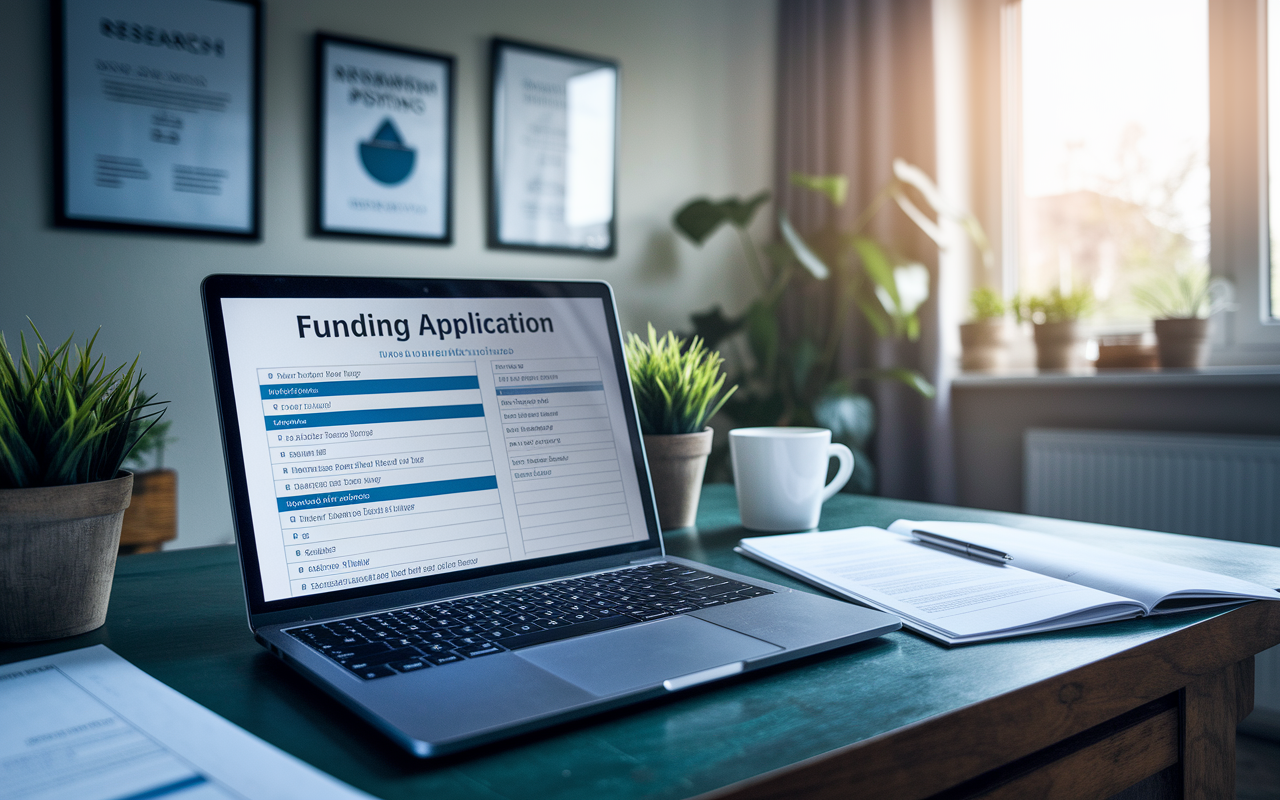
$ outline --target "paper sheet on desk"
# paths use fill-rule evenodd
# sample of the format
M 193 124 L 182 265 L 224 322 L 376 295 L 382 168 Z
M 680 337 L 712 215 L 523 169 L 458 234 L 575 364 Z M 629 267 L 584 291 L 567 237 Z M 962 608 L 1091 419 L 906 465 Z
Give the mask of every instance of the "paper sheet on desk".
M 101 644 L 96 646 L 0 666 L 0 798 L 18 800 L 118 800 L 122 798 L 160 798 L 178 800 L 270 800 L 290 798 L 370 798 L 252 735 L 149 676 Z

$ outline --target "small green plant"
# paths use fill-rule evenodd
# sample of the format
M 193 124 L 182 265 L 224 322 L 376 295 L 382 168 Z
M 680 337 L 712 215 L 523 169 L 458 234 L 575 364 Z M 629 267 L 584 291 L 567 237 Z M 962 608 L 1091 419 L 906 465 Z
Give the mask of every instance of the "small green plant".
M 695 336 L 687 344 L 670 331 L 660 339 L 650 323 L 647 342 L 632 332 L 628 334 L 625 352 L 643 435 L 654 435 L 698 433 L 704 429 L 707 421 L 717 413 L 726 401 L 737 389 L 736 384 L 721 396 L 726 377 L 720 369 L 723 361 L 718 352 L 708 351 L 700 338 Z
M 124 466 L 134 471 L 159 470 L 164 468 L 164 453 L 167 446 L 176 442 L 176 438 L 169 435 L 172 422 L 168 420 L 150 422 L 144 418 L 134 421 L 130 435 L 129 455 L 124 462 Z
M 1134 299 L 1153 313 L 1157 318 L 1172 319 L 1206 318 L 1220 312 L 1233 309 L 1231 282 L 1219 277 L 1210 279 L 1207 265 L 1201 267 L 1161 274 L 1144 286 L 1135 286 L 1132 290 Z
M 1065 294 L 1057 288 L 1042 296 L 1014 297 L 1013 305 L 1019 322 L 1030 320 L 1037 324 L 1075 321 L 1090 315 L 1094 309 L 1095 299 L 1092 291 L 1088 286 Z
M 989 287 L 980 287 L 973 290 L 970 297 L 970 302 L 972 310 L 972 321 L 979 322 L 1002 318 L 1008 309 L 1004 299 L 997 291 Z
M 157 403 L 140 391 L 141 374 L 137 373 L 137 362 L 106 372 L 103 357 L 94 358 L 92 351 L 97 333 L 81 347 L 72 346 L 72 337 L 52 351 L 32 324 L 37 343 L 32 354 L 22 334 L 17 359 L 0 333 L 0 488 L 24 488 L 85 483 L 115 478 L 131 448 L 130 434 L 136 423 L 153 425 L 164 412 L 140 413 Z

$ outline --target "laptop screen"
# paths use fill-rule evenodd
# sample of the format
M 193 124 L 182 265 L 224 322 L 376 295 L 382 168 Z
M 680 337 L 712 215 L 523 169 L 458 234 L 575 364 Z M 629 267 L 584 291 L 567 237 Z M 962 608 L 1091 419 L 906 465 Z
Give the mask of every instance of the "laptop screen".
M 631 431 L 635 428 L 622 365 L 616 357 L 616 329 L 606 287 L 595 283 L 595 296 L 411 297 L 220 297 L 219 303 L 254 550 L 265 603 L 394 584 L 397 589 L 464 577 L 460 573 L 651 541 Z

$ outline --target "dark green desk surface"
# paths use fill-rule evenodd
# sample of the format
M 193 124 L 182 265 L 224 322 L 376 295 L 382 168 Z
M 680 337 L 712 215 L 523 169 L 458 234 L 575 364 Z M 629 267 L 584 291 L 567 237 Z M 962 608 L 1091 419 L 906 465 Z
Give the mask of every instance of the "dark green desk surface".
M 119 561 L 107 625 L 98 631 L 57 642 L 0 649 L 0 664 L 101 642 L 163 682 L 268 741 L 355 786 L 385 798 L 677 798 L 707 792 L 1000 695 L 1121 652 L 1230 611 L 1197 612 L 949 649 L 904 631 L 837 652 L 535 734 L 438 763 L 421 763 L 403 754 L 373 730 L 255 644 L 247 627 L 235 551 L 228 546 L 124 557 Z M 857 496 L 837 495 L 824 508 L 822 529 L 868 524 L 884 526 L 900 517 L 1013 522 L 1176 563 L 1207 568 L 1280 588 L 1280 549 Z M 710 486 L 704 492 L 698 527 L 667 535 L 668 552 L 800 588 L 808 587 L 731 552 L 742 535 L 731 486 Z

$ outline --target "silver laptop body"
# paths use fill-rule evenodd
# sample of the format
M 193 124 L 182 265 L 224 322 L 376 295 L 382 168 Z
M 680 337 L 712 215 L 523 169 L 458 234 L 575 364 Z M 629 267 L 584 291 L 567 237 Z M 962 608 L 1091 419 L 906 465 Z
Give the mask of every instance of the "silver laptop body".
M 201 284 L 250 628 L 266 648 L 416 756 L 436 756 L 882 635 L 900 627 L 897 617 L 665 555 L 624 360 L 612 292 L 606 283 L 213 275 Z

